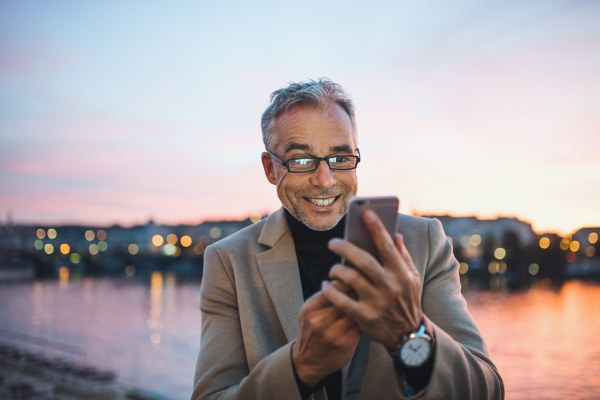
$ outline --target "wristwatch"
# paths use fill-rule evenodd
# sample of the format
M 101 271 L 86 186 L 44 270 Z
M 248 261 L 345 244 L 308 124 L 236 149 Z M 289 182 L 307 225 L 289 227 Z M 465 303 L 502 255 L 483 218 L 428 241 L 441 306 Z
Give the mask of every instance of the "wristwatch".
M 425 323 L 423 322 L 415 332 L 403 335 L 400 343 L 396 345 L 396 349 L 389 352 L 393 359 L 396 366 L 402 369 L 412 368 L 416 368 L 425 364 L 431 357 L 433 355 L 435 342 L 426 331 Z

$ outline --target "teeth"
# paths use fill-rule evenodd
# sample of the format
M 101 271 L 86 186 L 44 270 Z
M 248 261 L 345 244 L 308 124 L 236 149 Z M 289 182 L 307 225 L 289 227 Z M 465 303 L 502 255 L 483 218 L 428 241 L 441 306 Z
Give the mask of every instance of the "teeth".
M 335 197 L 331 197 L 333 198 L 321 199 L 319 199 L 309 198 L 309 201 L 313 204 L 320 206 L 327 206 L 333 203 L 335 199 Z

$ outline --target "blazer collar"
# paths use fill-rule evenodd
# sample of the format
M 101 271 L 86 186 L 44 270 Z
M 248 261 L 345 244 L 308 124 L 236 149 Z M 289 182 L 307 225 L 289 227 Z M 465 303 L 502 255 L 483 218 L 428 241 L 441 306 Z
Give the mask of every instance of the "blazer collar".
M 268 217 L 262 230 L 258 243 L 269 246 L 269 249 L 256 255 L 257 263 L 267 290 L 272 301 L 288 342 L 296 339 L 299 331 L 299 319 L 302 306 L 304 302 L 296 253 L 292 236 L 284 214 L 283 206 Z

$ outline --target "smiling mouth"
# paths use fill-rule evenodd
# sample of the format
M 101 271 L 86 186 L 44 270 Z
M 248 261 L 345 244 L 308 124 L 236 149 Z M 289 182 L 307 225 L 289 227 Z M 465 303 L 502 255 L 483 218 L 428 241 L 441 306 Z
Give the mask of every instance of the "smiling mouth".
M 336 197 L 324 198 L 311 198 L 305 197 L 303 198 L 312 204 L 319 206 L 328 206 L 335 202 L 340 196 L 334 196 Z

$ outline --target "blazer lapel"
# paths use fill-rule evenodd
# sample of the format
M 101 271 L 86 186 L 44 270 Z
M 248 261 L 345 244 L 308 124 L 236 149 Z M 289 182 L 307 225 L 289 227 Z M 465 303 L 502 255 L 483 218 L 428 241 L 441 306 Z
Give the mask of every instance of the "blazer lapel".
M 269 216 L 266 221 L 258 242 L 271 248 L 257 254 L 256 258 L 262 277 L 279 319 L 288 342 L 293 340 L 298 336 L 300 311 L 304 301 L 302 291 L 296 254 L 293 239 L 285 218 L 283 207 Z

